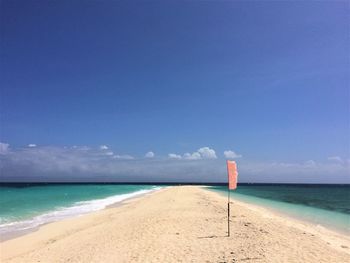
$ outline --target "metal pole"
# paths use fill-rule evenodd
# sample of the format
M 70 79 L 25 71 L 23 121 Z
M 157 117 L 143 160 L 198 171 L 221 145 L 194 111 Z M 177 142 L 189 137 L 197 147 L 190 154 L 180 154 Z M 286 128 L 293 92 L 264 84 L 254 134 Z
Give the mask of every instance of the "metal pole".
M 228 186 L 228 223 L 227 221 L 228 225 L 228 237 L 230 237 L 230 190 Z

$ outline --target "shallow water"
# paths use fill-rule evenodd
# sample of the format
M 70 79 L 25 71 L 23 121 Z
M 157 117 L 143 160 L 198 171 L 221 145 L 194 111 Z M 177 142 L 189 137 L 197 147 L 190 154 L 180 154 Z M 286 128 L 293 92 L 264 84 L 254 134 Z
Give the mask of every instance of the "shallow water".
M 349 203 L 350 185 L 267 185 L 251 184 L 249 185 L 239 185 L 237 189 L 230 191 L 231 196 L 238 200 L 275 209 L 277 211 L 329 228 L 345 233 L 350 234 L 350 201 Z M 227 186 L 213 186 L 209 188 L 226 195 L 227 191 Z
M 37 185 L 33 184 L 25 185 L 18 185 L 6 185 L 0 186 L 0 235 L 4 236 L 8 234 L 35 228 L 43 224 L 103 209 L 108 206 L 122 201 L 128 198 L 140 195 L 159 189 L 159 186 L 145 185 L 127 185 L 105 184 L 55 184 Z

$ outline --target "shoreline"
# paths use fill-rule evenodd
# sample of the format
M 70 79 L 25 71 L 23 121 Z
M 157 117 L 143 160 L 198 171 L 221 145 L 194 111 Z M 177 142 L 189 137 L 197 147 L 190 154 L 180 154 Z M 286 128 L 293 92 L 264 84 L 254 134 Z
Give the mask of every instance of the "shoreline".
M 326 231 L 343 236 L 349 236 L 350 230 L 347 232 L 342 229 L 328 225 L 326 226 L 316 222 L 303 217 L 282 211 L 270 206 L 247 201 L 238 199 L 231 195 L 231 203 L 236 203 L 240 205 L 248 207 L 251 209 L 265 213 L 270 213 L 274 216 L 284 218 L 288 218 L 289 220 L 293 220 L 301 224 L 318 229 L 321 231 Z M 71 219 L 76 218 L 98 212 L 107 209 L 115 208 L 126 204 L 127 202 L 141 198 L 145 196 L 150 195 L 168 188 L 177 187 L 175 186 L 162 186 L 158 189 L 152 190 L 150 192 L 142 193 L 127 198 L 116 202 L 109 205 L 99 210 L 80 214 L 73 215 L 69 217 L 47 222 L 44 223 L 29 229 L 22 229 L 14 232 L 2 234 L 0 237 L 0 243 L 13 239 L 38 231 L 42 227 L 46 225 Z M 194 187 L 196 187 L 204 189 L 222 196 L 226 198 L 226 193 L 210 189 L 210 186 L 198 185 Z M 232 206 L 231 208 L 231 214 L 232 212 Z
M 233 201 L 242 205 L 251 206 L 251 208 L 253 208 L 257 210 L 262 209 L 267 211 L 265 212 L 271 212 L 271 213 L 281 217 L 286 217 L 290 219 L 291 220 L 295 220 L 301 223 L 303 223 L 307 225 L 310 225 L 316 228 L 324 229 L 341 235 L 348 236 L 350 235 L 350 227 L 349 229 L 345 229 L 332 224 L 324 225 L 324 223 L 317 222 L 307 218 L 304 216 L 296 214 L 298 213 L 287 212 L 274 207 L 270 206 L 267 204 L 258 204 L 253 202 L 255 201 L 241 200 L 241 199 L 231 195 L 231 201 Z M 227 197 L 227 194 L 223 192 L 214 190 L 207 189 L 210 191 L 212 191 L 219 194 L 224 197 Z M 259 197 L 254 197 L 257 198 Z M 277 202 L 279 201 L 274 201 Z M 315 207 L 310 207 L 313 208 Z
M 335 237 L 341 239 L 350 239 L 349 234 L 344 232 L 338 231 L 305 219 L 290 215 L 273 208 L 246 202 L 240 200 L 234 199 L 234 202 L 230 202 L 243 206 L 244 206 L 253 211 L 255 211 L 261 214 L 265 217 L 270 218 L 274 220 L 277 220 L 284 224 L 295 227 L 302 231 L 306 231 L 313 234 L 313 235 L 317 235 L 323 239 L 323 240 L 327 242 L 330 240 L 325 236 L 330 236 Z M 342 251 L 341 246 L 341 242 L 336 240 L 336 244 L 332 244 L 335 249 Z M 231 212 L 232 215 L 232 209 Z M 349 252 L 350 256 L 350 250 Z
M 76 218 L 98 212 L 107 209 L 120 206 L 126 203 L 131 200 L 139 198 L 141 198 L 144 196 L 149 195 L 158 191 L 160 191 L 167 187 L 161 187 L 158 189 L 151 190 L 145 193 L 140 193 L 133 196 L 129 197 L 126 198 L 111 204 L 99 210 L 93 211 L 93 210 L 89 212 L 68 216 L 64 218 L 59 219 L 46 222 L 43 223 L 29 228 L 16 230 L 6 233 L 2 233 L 0 237 L 0 243 L 17 238 L 23 236 L 27 235 L 33 232 L 39 231 L 43 226 L 58 222 Z M 43 214 L 45 214 L 54 212 L 57 210 L 53 210 L 46 213 Z M 132 194 L 137 192 L 140 191 L 139 189 L 138 191 L 129 193 L 127 194 Z M 27 218 L 26 220 L 16 221 L 17 222 L 22 222 L 28 220 Z M 100 199 L 94 199 L 90 201 L 98 200 Z M 113 197 L 113 196 L 110 196 L 106 198 Z M 114 196 L 119 196 L 120 195 L 116 195 Z
M 227 199 L 220 194 L 202 187 L 186 186 L 173 186 L 156 191 L 118 203 L 116 207 L 110 207 L 77 217 L 46 224 L 34 232 L 0 243 L 1 261 L 8 262 L 49 262 L 65 261 L 80 262 L 113 262 L 117 256 L 120 262 L 142 262 L 146 261 L 159 262 L 175 262 L 179 261 L 214 262 L 231 262 L 255 258 L 257 262 L 345 262 L 350 260 L 350 238 L 331 231 L 320 229 L 313 225 L 275 213 L 267 208 L 253 205 L 234 200 L 236 212 L 231 215 L 232 236 L 227 238 Z

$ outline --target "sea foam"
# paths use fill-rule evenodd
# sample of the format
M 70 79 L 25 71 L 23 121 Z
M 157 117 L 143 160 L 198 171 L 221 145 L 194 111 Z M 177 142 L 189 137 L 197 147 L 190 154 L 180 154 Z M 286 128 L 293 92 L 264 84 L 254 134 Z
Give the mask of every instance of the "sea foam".
M 161 187 L 154 187 L 154 188 L 145 190 L 141 190 L 134 192 L 130 193 L 111 196 L 106 198 L 87 201 L 80 201 L 75 203 L 71 206 L 67 207 L 62 207 L 57 209 L 34 217 L 30 219 L 0 224 L 0 236 L 5 237 L 9 235 L 15 235 L 20 233 L 26 231 L 33 229 L 47 223 L 58 221 L 64 219 L 73 217 L 78 216 L 103 209 L 110 205 L 117 203 L 130 198 L 142 195 L 161 189 Z

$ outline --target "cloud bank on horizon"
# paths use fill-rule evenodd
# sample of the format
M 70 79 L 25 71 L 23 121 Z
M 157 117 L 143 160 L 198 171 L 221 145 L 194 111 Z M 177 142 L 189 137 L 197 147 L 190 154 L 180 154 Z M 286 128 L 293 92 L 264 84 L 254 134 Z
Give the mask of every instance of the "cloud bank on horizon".
M 158 156 L 152 151 L 147 152 L 143 157 L 137 157 L 127 154 L 115 154 L 106 144 L 98 147 L 78 146 L 65 147 L 51 146 L 41 146 L 30 144 L 25 147 L 12 149 L 8 143 L 0 143 L 0 182 L 33 182 L 37 181 L 52 182 L 158 182 L 226 182 L 226 168 L 224 159 L 238 159 L 239 173 L 239 182 L 246 182 L 299 183 L 305 182 L 312 183 L 350 183 L 350 159 L 344 159 L 338 156 L 330 156 L 323 162 L 317 162 L 311 159 L 301 163 L 267 162 L 256 162 L 247 160 L 232 150 L 225 150 L 222 155 L 217 154 L 214 149 L 207 147 L 202 147 L 192 153 L 186 153 L 180 154 L 170 153 L 166 156 Z

